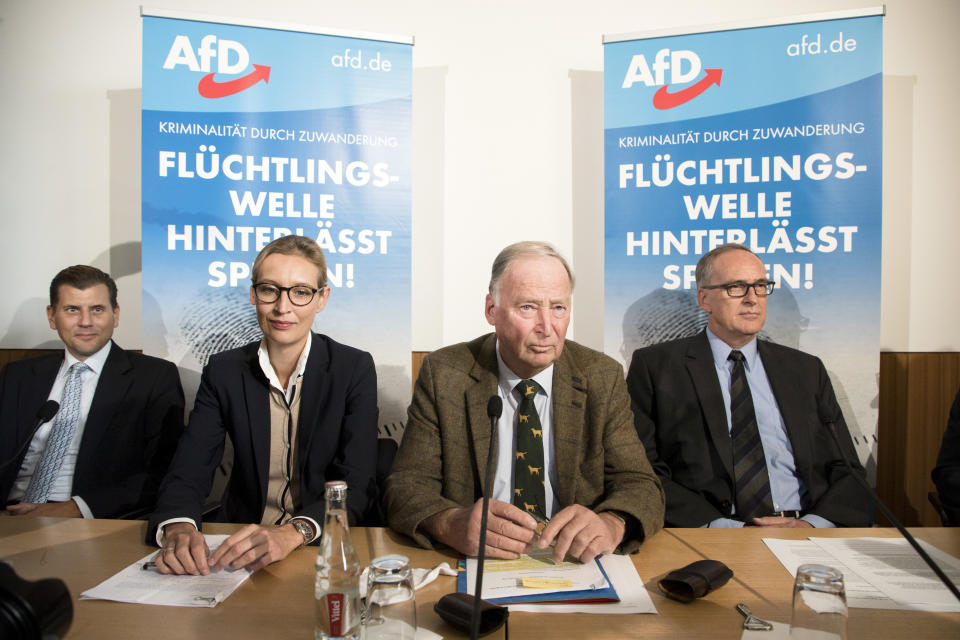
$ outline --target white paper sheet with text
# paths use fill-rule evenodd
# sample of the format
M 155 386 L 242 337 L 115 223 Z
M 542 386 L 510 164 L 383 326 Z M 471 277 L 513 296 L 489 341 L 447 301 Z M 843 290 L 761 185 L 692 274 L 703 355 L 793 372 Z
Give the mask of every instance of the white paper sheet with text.
M 848 606 L 857 608 L 902 609 L 900 605 L 859 575 L 852 569 L 809 539 L 803 540 L 764 538 L 764 542 L 792 576 L 796 576 L 797 568 L 803 564 L 819 564 L 834 567 L 843 573 Z
M 960 604 L 912 547 L 907 540 L 900 538 L 820 538 L 812 537 L 811 540 L 905 608 L 932 611 L 960 612 Z M 920 539 L 920 544 L 954 584 L 960 583 L 960 561 Z
M 807 540 L 787 540 L 767 538 L 763 540 L 791 575 L 795 575 L 799 564 L 814 563 L 835 567 L 843 573 L 848 606 L 858 608 L 905 609 L 944 612 L 960 612 L 960 605 L 904 538 L 818 538 L 812 537 Z M 920 541 L 926 551 L 955 583 L 960 579 L 960 561 L 927 543 Z
M 251 575 L 247 570 L 225 570 L 204 576 L 190 576 L 164 575 L 153 569 L 143 570 L 144 563 L 153 561 L 156 551 L 137 561 L 98 585 L 81 593 L 80 599 L 97 599 L 121 602 L 173 606 L 202 607 L 213 607 L 224 600 Z M 226 539 L 228 535 L 204 535 L 206 542 L 212 553 Z

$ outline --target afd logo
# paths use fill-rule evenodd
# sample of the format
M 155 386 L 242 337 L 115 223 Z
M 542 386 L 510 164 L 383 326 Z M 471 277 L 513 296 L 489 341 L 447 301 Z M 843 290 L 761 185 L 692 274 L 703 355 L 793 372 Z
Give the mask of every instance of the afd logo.
M 270 67 L 253 63 L 253 71 L 242 76 L 227 81 L 218 81 L 214 79 L 215 74 L 228 75 L 236 75 L 246 70 L 251 59 L 245 47 L 239 42 L 218 38 L 214 35 L 206 35 L 201 39 L 199 47 L 195 49 L 187 35 L 177 35 L 174 40 L 163 65 L 163 69 L 174 69 L 178 66 L 184 65 L 194 72 L 206 72 L 198 84 L 198 92 L 203 97 L 213 99 L 234 95 L 249 88 L 262 80 L 265 84 L 269 81 Z M 212 71 L 212 58 L 216 58 L 216 71 Z
M 653 107 L 663 110 L 670 109 L 684 104 L 697 97 L 713 85 L 720 85 L 723 70 L 715 68 L 705 70 L 706 75 L 693 84 L 677 90 L 675 86 L 690 83 L 699 77 L 703 66 L 698 55 L 692 51 L 686 50 L 672 51 L 666 48 L 657 51 L 651 66 L 643 54 L 636 54 L 632 58 L 622 84 L 622 89 L 628 89 L 636 83 L 641 83 L 648 87 L 659 86 L 653 97 Z M 666 79 L 667 71 L 670 73 L 669 85 Z

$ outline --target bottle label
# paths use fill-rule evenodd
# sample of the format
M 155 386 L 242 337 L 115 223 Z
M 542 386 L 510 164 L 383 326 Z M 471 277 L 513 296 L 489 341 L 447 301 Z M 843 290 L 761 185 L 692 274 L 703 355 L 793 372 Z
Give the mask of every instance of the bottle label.
M 339 637 L 343 635 L 343 620 L 345 611 L 346 601 L 343 593 L 330 593 L 324 596 L 326 607 L 328 625 L 328 632 L 330 636 Z

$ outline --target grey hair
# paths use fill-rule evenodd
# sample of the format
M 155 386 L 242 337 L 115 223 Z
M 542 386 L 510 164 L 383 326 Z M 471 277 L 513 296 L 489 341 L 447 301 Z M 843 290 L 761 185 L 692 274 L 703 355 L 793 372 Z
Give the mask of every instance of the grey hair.
M 759 257 L 747 247 L 738 243 L 726 243 L 712 249 L 701 257 L 696 266 L 695 274 L 695 278 L 698 288 L 711 284 L 711 280 L 714 262 L 717 257 L 725 253 L 738 250 L 743 251 L 755 256 L 759 259 Z
M 501 280 L 509 265 L 515 260 L 522 257 L 553 257 L 560 261 L 568 276 L 572 293 L 575 282 L 575 278 L 572 270 L 565 258 L 549 243 L 538 241 L 522 241 L 507 246 L 498 254 L 493 263 L 488 291 L 495 301 L 498 297 Z

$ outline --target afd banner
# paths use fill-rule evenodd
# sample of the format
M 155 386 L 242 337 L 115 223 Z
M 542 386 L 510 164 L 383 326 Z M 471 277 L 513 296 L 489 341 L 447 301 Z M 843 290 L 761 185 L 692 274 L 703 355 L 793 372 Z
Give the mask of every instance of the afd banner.
M 142 207 L 142 252 L 144 351 L 178 362 L 188 394 L 196 391 L 200 371 L 210 355 L 261 338 L 250 296 L 251 265 L 260 248 L 281 235 L 296 234 L 315 238 L 326 254 L 331 295 L 313 330 L 372 353 L 379 373 L 381 423 L 401 423 L 410 390 L 411 152 L 411 86 L 412 39 L 388 41 L 365 35 L 335 35 L 153 15 L 143 16 Z
M 706 324 L 706 314 L 697 306 L 694 268 L 702 254 L 727 241 L 745 244 L 760 256 L 777 287 L 768 301 L 768 317 L 762 337 L 820 356 L 829 371 L 861 458 L 866 461 L 874 449 L 877 414 L 880 326 L 882 65 L 880 10 L 809 17 L 786 24 L 747 25 L 680 35 L 605 37 L 605 351 L 628 366 L 633 349 L 699 332 Z

